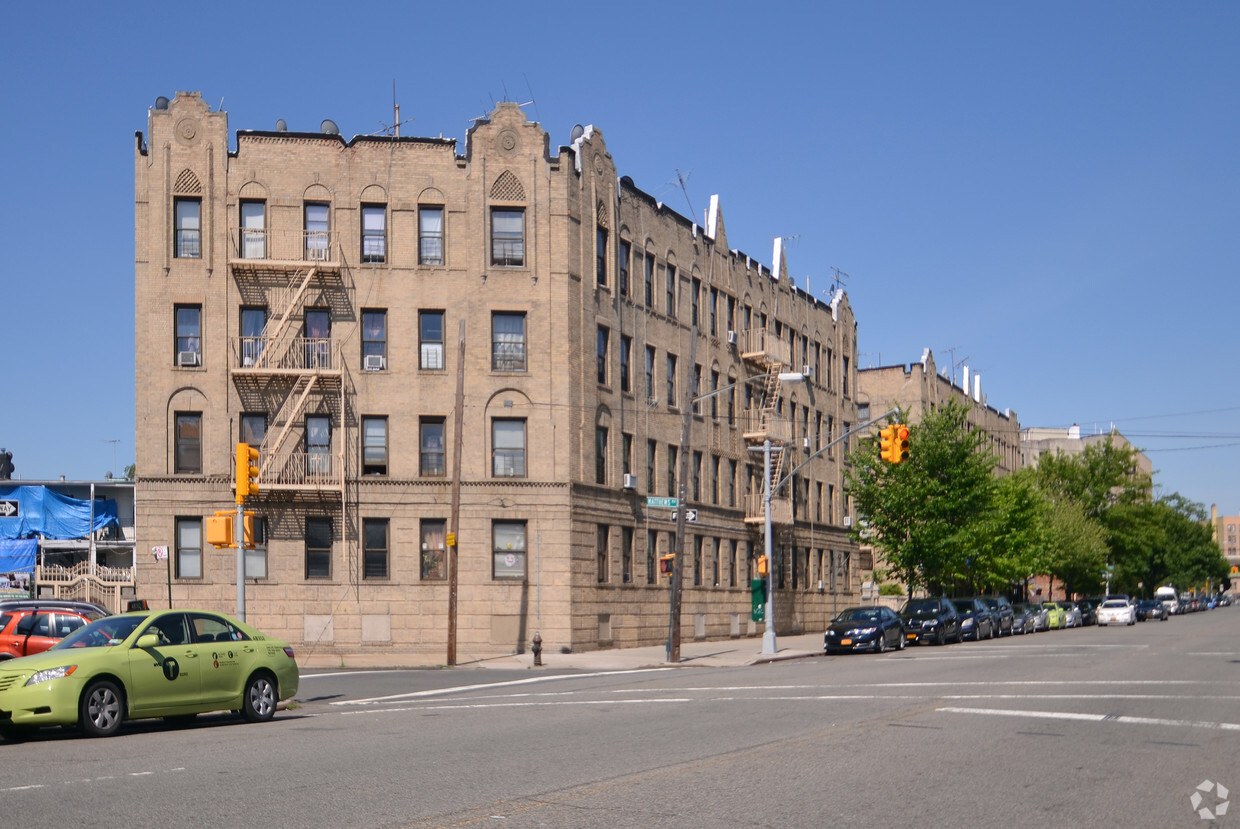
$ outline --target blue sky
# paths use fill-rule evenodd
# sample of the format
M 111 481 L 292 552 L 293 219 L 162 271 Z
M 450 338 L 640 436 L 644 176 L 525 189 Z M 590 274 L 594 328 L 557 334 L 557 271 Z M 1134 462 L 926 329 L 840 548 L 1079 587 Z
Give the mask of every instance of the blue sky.
M 980 374 L 989 405 L 1017 412 L 1021 425 L 1119 429 L 1150 454 L 1159 489 L 1240 513 L 1240 395 L 1234 375 L 1240 284 L 1240 4 L 1232 2 L 818 3 L 430 4 L 371 1 L 363 4 L 227 2 L 182 6 L 87 3 L 22 4 L 7 10 L 1 163 L 9 195 L 0 206 L 0 240 L 5 241 L 2 329 L 10 358 L 0 401 L 0 438 L 24 479 L 99 478 L 134 458 L 133 145 L 155 97 L 191 89 L 228 112 L 230 129 L 271 129 L 280 117 L 294 130 L 313 130 L 330 117 L 347 137 L 391 124 L 394 81 L 406 135 L 462 136 L 500 100 L 518 100 L 559 146 L 577 122 L 601 129 L 623 175 L 684 214 L 700 217 L 712 193 L 721 197 L 730 245 L 770 264 L 773 238 L 787 236 L 790 273 L 816 294 L 840 268 L 858 321 L 861 367 L 914 362 L 928 346 L 941 366 L 963 361 Z

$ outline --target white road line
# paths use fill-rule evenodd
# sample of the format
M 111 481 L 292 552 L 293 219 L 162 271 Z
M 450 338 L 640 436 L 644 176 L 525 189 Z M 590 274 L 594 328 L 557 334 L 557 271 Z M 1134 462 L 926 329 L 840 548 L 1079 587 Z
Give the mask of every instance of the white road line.
M 403 693 L 363 699 L 334 701 L 328 704 L 338 706 L 348 706 L 367 705 L 385 702 L 390 700 L 424 698 L 481 690 L 519 686 L 552 681 L 662 672 L 675 669 L 670 667 L 635 670 L 613 671 L 546 676 L 502 682 L 470 685 Z
M 1143 725 L 1160 725 L 1178 727 L 1204 728 L 1214 730 L 1240 731 L 1240 723 L 1179 720 L 1104 714 L 1091 714 L 1075 712 L 1054 712 L 952 707 L 935 709 L 940 712 L 1043 719 L 1100 722 Z
M 695 701 L 687 698 L 668 698 L 652 700 L 579 700 L 575 701 L 563 700 L 538 702 L 487 703 L 431 704 L 426 706 L 390 708 L 370 708 L 363 710 L 342 712 L 344 716 L 448 710 L 474 709 L 545 707 L 549 706 L 646 705 L 664 703 L 686 703 Z

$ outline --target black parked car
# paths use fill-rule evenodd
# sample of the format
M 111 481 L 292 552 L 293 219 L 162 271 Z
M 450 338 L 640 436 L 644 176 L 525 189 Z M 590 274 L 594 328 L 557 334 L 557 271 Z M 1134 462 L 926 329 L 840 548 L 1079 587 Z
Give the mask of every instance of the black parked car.
M 1081 613 L 1081 622 L 1082 626 L 1097 625 L 1097 608 L 1105 601 L 1105 597 L 1087 597 L 1077 602 L 1077 605 Z
M 909 642 L 943 645 L 949 642 L 961 642 L 960 617 L 951 601 L 945 598 L 922 598 L 909 600 L 901 610 L 899 616 L 904 626 L 906 639 Z
M 1009 636 L 1013 634 L 1014 618 L 1014 611 L 1008 599 L 1001 596 L 996 597 L 980 597 L 990 610 L 995 622 L 996 635 L 1003 636 Z
M 1165 606 L 1160 602 L 1153 600 L 1139 600 L 1136 606 L 1136 619 L 1139 621 L 1145 621 L 1153 619 L 1164 621 L 1168 620 L 1169 612 Z
M 905 647 L 904 627 L 895 612 L 884 606 L 860 606 L 843 609 L 830 623 L 824 637 L 824 647 L 827 654 L 867 650 L 882 653 L 890 648 L 901 649 Z
M 988 606 L 980 598 L 965 598 L 952 600 L 961 619 L 961 633 L 962 639 L 971 639 L 975 641 L 992 638 L 995 634 L 995 626 L 994 619 Z

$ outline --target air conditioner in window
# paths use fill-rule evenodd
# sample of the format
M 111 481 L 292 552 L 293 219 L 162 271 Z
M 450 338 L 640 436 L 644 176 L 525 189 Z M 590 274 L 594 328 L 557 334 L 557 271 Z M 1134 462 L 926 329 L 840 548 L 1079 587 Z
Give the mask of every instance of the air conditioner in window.
M 803 365 L 801 372 L 807 379 L 813 377 L 813 367 L 810 365 Z
M 196 366 L 200 365 L 200 354 L 196 351 L 180 351 L 177 356 L 177 365 L 181 367 Z
M 307 247 L 307 259 L 313 261 L 327 261 L 328 255 L 328 250 L 325 241 L 312 239 Z
M 623 477 L 622 485 L 625 490 L 635 490 L 637 487 L 637 476 L 633 474 L 629 474 L 625 473 Z
M 737 342 L 737 332 L 733 330 L 727 330 L 727 341 L 729 345 L 735 345 Z
M 365 371 L 380 371 L 386 369 L 386 363 L 384 355 L 364 355 L 363 367 Z
M 806 451 L 811 449 L 811 439 L 807 437 L 802 440 L 803 447 Z
M 844 516 L 843 521 L 843 526 L 847 528 L 852 526 L 853 522 L 852 516 Z

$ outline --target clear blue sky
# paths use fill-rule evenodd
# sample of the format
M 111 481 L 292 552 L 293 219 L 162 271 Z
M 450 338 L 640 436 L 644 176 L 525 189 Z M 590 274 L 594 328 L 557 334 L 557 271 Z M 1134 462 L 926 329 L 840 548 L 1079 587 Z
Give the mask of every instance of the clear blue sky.
M 1150 454 L 1159 489 L 1240 513 L 1240 393 L 1235 374 L 1240 274 L 1240 2 L 1033 2 L 454 4 L 369 3 L 19 4 L 6 10 L 3 117 L 3 339 L 9 356 L 0 402 L 0 438 L 24 478 L 97 478 L 134 460 L 133 145 L 155 97 L 192 89 L 229 114 L 230 129 L 271 129 L 280 117 L 294 130 L 313 130 L 330 117 L 346 136 L 377 131 L 391 122 L 394 81 L 406 135 L 462 136 L 497 100 L 519 100 L 559 146 L 577 122 L 601 129 L 622 173 L 684 214 L 700 217 L 711 194 L 720 194 L 730 245 L 769 264 L 774 236 L 789 237 L 790 272 L 817 293 L 840 268 L 859 324 L 861 367 L 914 362 L 928 346 L 941 366 L 963 361 L 979 373 L 990 406 L 1017 411 L 1021 425 L 1119 429 Z

